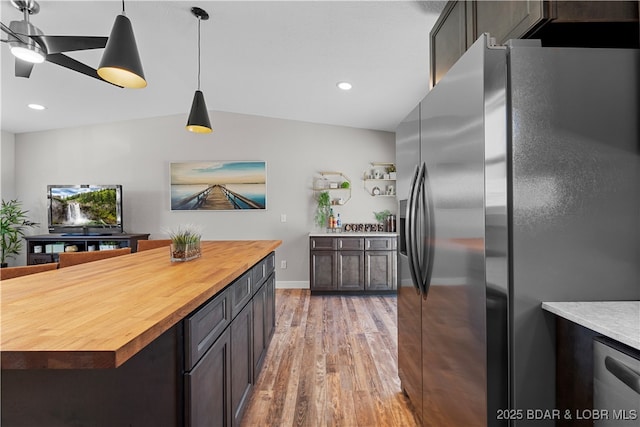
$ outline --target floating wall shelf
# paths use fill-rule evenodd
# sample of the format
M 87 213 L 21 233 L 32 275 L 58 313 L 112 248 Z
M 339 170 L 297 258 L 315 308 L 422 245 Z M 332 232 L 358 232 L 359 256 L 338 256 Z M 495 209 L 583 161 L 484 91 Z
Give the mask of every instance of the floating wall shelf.
M 363 173 L 363 185 L 366 192 L 375 197 L 385 196 L 390 197 L 396 197 L 396 171 L 394 163 L 382 162 L 370 162 L 370 168 Z
M 319 176 L 314 179 L 313 188 L 315 194 L 325 191 L 329 192 L 332 205 L 345 205 L 351 198 L 351 180 L 341 172 L 333 171 L 322 171 L 318 173 Z

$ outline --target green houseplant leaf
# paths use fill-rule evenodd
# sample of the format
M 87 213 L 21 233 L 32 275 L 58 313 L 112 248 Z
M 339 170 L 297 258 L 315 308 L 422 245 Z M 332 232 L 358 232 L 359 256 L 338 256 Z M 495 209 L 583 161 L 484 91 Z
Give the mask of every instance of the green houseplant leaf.
M 200 245 L 201 239 L 201 233 L 200 228 L 191 224 L 178 226 L 176 229 L 169 231 L 169 236 L 171 240 L 171 261 L 185 261 L 199 257 L 201 253 Z
M 386 210 L 378 212 L 373 212 L 375 217 L 378 222 L 383 223 L 390 214 L 391 216 L 391 212 L 389 210 Z
M 328 191 L 321 191 L 317 196 L 317 205 L 315 217 L 315 223 L 321 228 L 327 227 L 327 224 L 331 209 L 330 196 Z
M 22 249 L 22 242 L 27 228 L 38 226 L 38 223 L 30 221 L 27 216 L 28 211 L 21 210 L 21 202 L 15 199 L 7 202 L 3 199 L 0 206 L 0 263 L 5 264 L 9 258 L 14 258 L 19 254 Z

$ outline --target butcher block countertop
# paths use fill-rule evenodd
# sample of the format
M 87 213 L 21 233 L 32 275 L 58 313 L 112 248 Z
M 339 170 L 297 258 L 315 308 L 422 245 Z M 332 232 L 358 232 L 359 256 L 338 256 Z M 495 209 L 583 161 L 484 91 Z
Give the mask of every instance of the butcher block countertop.
M 543 302 L 541 308 L 557 315 L 636 349 L 640 351 L 640 301 L 591 301 L 589 302 Z
M 191 261 L 170 263 L 169 248 L 155 249 L 3 281 L 1 285 L 1 320 L 0 345 L 2 369 L 89 369 L 118 367 L 217 293 L 282 244 L 279 240 L 241 241 L 202 241 L 202 257 Z

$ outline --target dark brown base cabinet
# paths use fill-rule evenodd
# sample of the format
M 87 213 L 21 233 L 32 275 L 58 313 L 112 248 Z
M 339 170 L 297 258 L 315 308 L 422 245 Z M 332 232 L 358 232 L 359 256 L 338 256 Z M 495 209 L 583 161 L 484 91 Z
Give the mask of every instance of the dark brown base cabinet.
M 258 375 L 261 370 L 267 351 L 269 343 L 275 330 L 275 275 L 271 274 L 265 283 L 254 295 L 252 303 L 253 309 L 253 383 L 257 381 Z
M 252 335 L 253 320 L 252 304 L 247 304 L 233 321 L 230 328 L 231 340 L 231 390 L 232 426 L 239 426 L 252 390 L 253 382 L 253 362 L 252 358 L 253 354 Z
M 207 366 L 197 380 L 193 379 L 193 369 L 186 374 L 187 384 L 196 384 L 200 388 L 187 387 L 187 393 L 191 393 L 191 398 L 185 399 L 185 414 L 195 414 L 185 424 L 190 427 L 211 426 L 239 426 L 261 368 L 275 325 L 275 257 L 273 252 L 244 274 L 222 293 L 192 315 L 205 319 L 196 328 L 205 339 L 210 340 L 215 336 L 219 336 L 207 352 L 211 352 L 210 358 L 216 360 L 209 362 L 206 354 L 197 364 L 204 362 Z M 206 348 L 208 340 L 184 340 L 192 348 Z M 218 331 L 225 322 L 225 317 L 230 319 L 221 335 Z
M 397 287 L 396 260 L 397 236 L 389 236 L 364 237 L 346 236 L 310 236 L 310 288 L 312 292 L 394 292 Z
M 222 427 L 230 425 L 231 403 L 230 398 L 231 394 L 230 349 L 230 332 L 227 328 L 210 348 L 197 366 L 185 375 L 185 408 L 186 426 L 203 426 Z
M 271 253 L 226 288 L 159 337 L 117 369 L 104 369 L 2 370 L 2 400 L 1 423 L 2 427 L 82 425 L 96 427 L 128 426 L 151 427 L 231 427 L 239 425 L 263 363 L 275 327 L 275 254 Z

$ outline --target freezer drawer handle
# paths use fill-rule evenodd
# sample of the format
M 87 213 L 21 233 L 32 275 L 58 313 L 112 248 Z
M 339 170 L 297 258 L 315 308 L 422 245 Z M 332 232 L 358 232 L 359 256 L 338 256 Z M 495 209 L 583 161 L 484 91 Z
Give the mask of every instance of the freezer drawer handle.
M 640 374 L 623 363 L 609 356 L 605 356 L 605 366 L 609 372 L 613 374 L 617 378 L 632 389 L 637 393 L 640 394 Z

